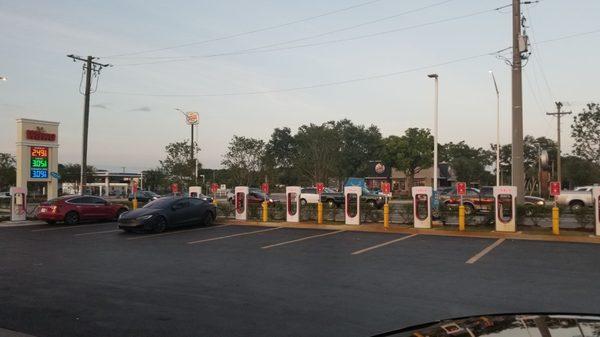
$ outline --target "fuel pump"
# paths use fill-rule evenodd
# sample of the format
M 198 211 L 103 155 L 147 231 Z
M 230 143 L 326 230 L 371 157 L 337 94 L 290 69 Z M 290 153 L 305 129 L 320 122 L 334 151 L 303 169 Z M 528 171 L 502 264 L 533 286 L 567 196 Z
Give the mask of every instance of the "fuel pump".
M 286 210 L 287 208 L 286 217 L 286 221 L 291 222 L 300 222 L 300 209 L 301 205 L 300 200 L 301 187 L 297 186 L 286 186 Z
M 360 201 L 362 193 L 362 187 L 358 186 L 344 186 L 345 210 L 345 224 L 354 225 L 360 225 Z
M 188 195 L 189 197 L 194 198 L 198 198 L 202 193 L 202 187 L 198 186 L 190 186 L 189 188 Z
M 235 196 L 235 220 L 247 220 L 247 204 L 249 189 L 247 186 L 236 186 L 234 190 Z
M 594 186 L 592 190 L 593 200 L 595 211 L 595 234 L 596 236 L 600 236 L 600 186 Z
M 19 187 L 10 187 L 9 191 L 11 198 L 11 221 L 25 221 L 27 214 L 27 188 Z
M 516 232 L 516 204 L 517 188 L 514 186 L 493 186 L 493 193 L 495 200 L 495 230 L 499 232 Z
M 428 186 L 416 186 L 412 188 L 413 204 L 414 228 L 432 228 L 431 205 L 432 187 Z

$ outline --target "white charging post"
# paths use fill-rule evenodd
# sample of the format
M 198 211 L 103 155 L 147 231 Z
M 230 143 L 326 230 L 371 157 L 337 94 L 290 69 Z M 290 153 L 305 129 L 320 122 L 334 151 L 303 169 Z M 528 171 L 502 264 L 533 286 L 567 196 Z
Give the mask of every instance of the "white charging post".
M 234 190 L 235 196 L 235 220 L 247 220 L 247 203 L 249 191 L 249 187 L 245 186 L 236 186 Z
M 198 198 L 202 193 L 202 187 L 198 186 L 190 186 L 189 188 L 188 195 L 189 197 L 194 198 Z
M 354 225 L 360 225 L 360 201 L 362 194 L 362 187 L 358 186 L 345 186 L 344 189 L 345 211 L 345 224 Z
M 413 206 L 414 228 L 432 228 L 431 205 L 432 187 L 428 186 L 416 186 L 412 188 Z
M 10 187 L 9 191 L 11 199 L 11 221 L 25 221 L 27 214 L 27 188 L 21 187 Z
M 300 206 L 301 208 L 300 199 L 301 187 L 297 186 L 286 186 L 286 222 L 300 222 Z
M 493 186 L 493 193 L 495 200 L 495 230 L 499 232 L 516 232 L 516 208 L 517 186 Z
M 593 200 L 595 211 L 595 234 L 596 236 L 600 236 L 600 186 L 594 186 L 592 190 Z

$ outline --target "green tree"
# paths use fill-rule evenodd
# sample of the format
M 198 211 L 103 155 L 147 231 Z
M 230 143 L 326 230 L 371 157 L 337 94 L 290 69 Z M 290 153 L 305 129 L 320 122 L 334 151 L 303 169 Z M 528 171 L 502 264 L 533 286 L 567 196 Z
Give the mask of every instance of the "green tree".
M 195 161 L 190 159 L 190 154 L 192 150 L 196 152 L 200 150 L 194 143 L 194 150 L 191 144 L 186 141 L 181 141 L 168 144 L 165 148 L 166 154 L 166 158 L 160 161 L 160 169 L 164 172 L 169 183 L 177 183 L 182 188 L 184 188 L 195 185 L 195 175 L 196 165 Z M 202 164 L 198 164 L 199 170 Z
M 456 144 L 451 142 L 440 146 L 440 159 L 449 163 L 452 168 L 455 172 L 459 181 L 464 181 L 468 183 L 473 183 L 477 182 L 481 185 L 488 185 L 492 183 L 493 177 L 486 167 L 490 166 L 494 161 L 494 152 L 480 148 L 471 147 L 462 141 Z
M 319 182 L 329 183 L 329 178 L 337 176 L 337 169 L 339 168 L 341 143 L 339 134 L 336 129 L 335 122 L 330 121 L 320 125 L 310 124 L 301 126 L 294 138 L 297 147 L 293 159 L 294 166 L 305 182 L 312 184 Z
M 16 186 L 16 161 L 14 156 L 8 153 L 0 153 L 0 190 L 7 190 L 11 186 Z
M 227 153 L 224 156 L 222 163 L 231 173 L 233 180 L 235 184 L 244 184 L 249 186 L 257 183 L 261 172 L 264 166 L 263 162 L 265 154 L 265 142 L 262 140 L 235 135 L 229 144 Z
M 575 156 L 565 156 L 562 160 L 563 182 L 566 188 L 573 188 L 584 185 L 591 185 L 600 181 L 600 165 L 593 162 L 587 159 Z
M 81 165 L 74 163 L 68 163 L 64 164 L 58 164 L 58 172 L 61 177 L 61 182 L 68 183 L 74 183 L 79 184 L 81 176 Z M 96 167 L 88 165 L 86 169 L 86 183 L 92 181 L 93 177 L 96 172 Z
M 574 153 L 580 157 L 591 161 L 597 164 L 600 164 L 600 104 L 596 103 L 589 103 L 580 113 L 574 116 L 572 125 L 571 126 L 571 135 L 574 140 Z
M 384 149 L 384 156 L 385 161 L 397 169 L 404 172 L 406 176 L 406 187 L 409 191 L 414 184 L 414 176 L 423 169 L 430 168 L 433 164 L 433 137 L 430 133 L 429 129 L 408 128 L 403 136 L 390 136 L 383 139 Z
M 524 166 L 526 182 L 526 186 L 530 182 L 537 181 L 539 156 L 541 150 L 547 150 L 551 162 L 556 162 L 557 148 L 555 141 L 545 137 L 540 137 L 536 138 L 530 135 L 526 135 L 524 138 Z M 510 184 L 511 178 L 512 147 L 509 143 L 500 147 L 500 157 L 501 173 L 502 179 L 501 184 Z M 491 144 L 491 149 L 495 154 L 495 144 Z
M 285 127 L 283 128 L 276 128 L 273 132 L 269 141 L 265 147 L 265 154 L 264 163 L 267 174 L 273 182 L 288 185 L 298 184 L 298 177 L 294 162 L 294 158 L 296 158 L 297 148 L 297 144 L 292 133 L 290 128 Z
M 383 147 L 381 134 L 379 130 L 376 126 L 372 125 L 368 128 L 362 125 L 355 125 L 349 119 L 344 119 L 335 123 L 335 129 L 339 136 L 340 148 L 339 162 L 337 164 L 337 171 L 341 182 L 346 178 L 354 176 L 359 177 L 363 177 L 368 174 L 369 166 L 369 161 L 379 159 L 382 154 Z
M 143 185 L 144 189 L 153 191 L 159 193 L 163 193 L 167 191 L 169 182 L 168 183 L 167 175 L 162 168 L 158 168 L 146 170 L 142 172 L 143 178 Z

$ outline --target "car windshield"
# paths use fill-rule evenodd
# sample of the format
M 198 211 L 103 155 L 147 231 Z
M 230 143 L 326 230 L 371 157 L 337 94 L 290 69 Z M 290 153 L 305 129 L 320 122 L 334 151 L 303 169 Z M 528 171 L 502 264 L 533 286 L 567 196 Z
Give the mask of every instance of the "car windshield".
M 173 203 L 174 200 L 170 198 L 160 198 L 162 199 L 157 199 L 150 202 L 144 206 L 144 208 L 148 208 L 161 209 L 169 207 L 171 203 Z

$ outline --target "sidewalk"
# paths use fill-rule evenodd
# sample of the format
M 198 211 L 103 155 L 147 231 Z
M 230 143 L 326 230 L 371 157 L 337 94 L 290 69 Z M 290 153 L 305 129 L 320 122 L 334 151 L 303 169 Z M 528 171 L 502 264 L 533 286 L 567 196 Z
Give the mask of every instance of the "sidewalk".
M 0 222 L 0 228 L 5 227 L 18 227 L 29 226 L 42 225 L 46 224 L 46 222 L 37 220 L 27 220 L 25 221 L 4 221 Z
M 357 225 L 334 224 L 328 223 L 320 225 L 313 222 L 302 222 L 298 223 L 282 222 L 261 222 L 254 220 L 243 221 L 230 219 L 225 219 L 221 218 L 221 223 L 225 223 L 238 225 L 291 228 L 312 229 L 339 230 L 362 232 L 388 233 L 414 234 L 459 237 L 486 238 L 496 239 L 503 238 L 507 239 L 539 241 L 581 243 L 587 243 L 600 244 L 600 236 L 593 235 L 593 232 L 585 232 L 565 229 L 561 229 L 561 235 L 556 236 L 551 234 L 551 229 L 542 228 L 520 229 L 516 233 L 502 232 L 498 232 L 482 228 L 475 228 L 467 227 L 467 230 L 463 232 L 458 231 L 457 227 L 445 226 L 435 226 L 430 229 L 416 229 L 412 226 L 404 225 L 392 224 L 389 229 L 385 229 L 381 223 L 374 224 L 372 223 Z

